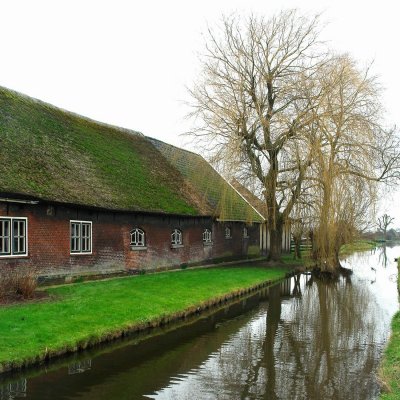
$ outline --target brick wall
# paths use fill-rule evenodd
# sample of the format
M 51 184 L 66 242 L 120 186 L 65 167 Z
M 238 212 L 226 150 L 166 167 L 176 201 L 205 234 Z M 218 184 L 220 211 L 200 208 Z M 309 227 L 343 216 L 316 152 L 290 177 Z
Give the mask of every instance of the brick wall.
M 36 205 L 7 203 L 0 203 L 0 216 L 28 217 L 28 256 L 15 258 L 0 258 L 0 266 L 18 266 L 23 264 L 33 266 L 46 273 L 66 273 L 74 271 L 133 269 L 153 269 L 180 265 L 214 259 L 246 256 L 258 248 L 259 238 L 259 228 L 258 223 L 248 227 L 249 238 L 243 238 L 243 223 L 221 223 L 206 217 L 180 217 L 151 214 L 125 213 L 95 211 L 77 207 L 70 207 L 40 203 Z M 92 254 L 70 255 L 70 220 L 92 221 Z M 130 244 L 130 231 L 135 228 L 141 228 L 146 234 L 146 250 L 132 250 Z M 181 229 L 183 237 L 183 247 L 171 248 L 171 233 L 174 228 Z M 202 235 L 205 228 L 213 232 L 213 245 L 203 245 Z M 225 239 L 225 226 L 231 227 L 232 239 Z

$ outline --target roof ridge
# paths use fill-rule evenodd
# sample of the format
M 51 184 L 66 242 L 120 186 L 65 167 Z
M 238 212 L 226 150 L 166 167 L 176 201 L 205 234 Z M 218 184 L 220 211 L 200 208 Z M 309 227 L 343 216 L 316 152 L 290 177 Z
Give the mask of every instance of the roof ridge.
M 146 137 L 142 132 L 127 128 L 116 125 L 111 124 L 91 118 L 73 111 L 69 110 L 63 108 L 39 99 L 18 91 L 0 85 L 0 90 L 12 93 L 35 103 L 39 105 L 44 106 L 53 110 L 60 111 L 60 112 L 71 116 L 100 126 L 106 128 L 114 129 L 124 133 L 132 134 L 144 137 Z
M 182 151 L 192 154 L 198 157 L 203 159 L 211 165 L 202 155 L 195 152 L 191 150 L 186 149 L 163 141 L 159 139 L 148 136 L 146 136 L 144 137 L 151 141 L 156 141 L 160 143 L 164 144 L 179 150 Z

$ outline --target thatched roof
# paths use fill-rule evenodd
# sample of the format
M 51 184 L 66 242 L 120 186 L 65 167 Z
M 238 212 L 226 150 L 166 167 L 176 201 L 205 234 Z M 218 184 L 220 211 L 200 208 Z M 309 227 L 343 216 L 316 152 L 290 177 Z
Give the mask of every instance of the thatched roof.
M 164 213 L 182 215 L 212 215 L 224 220 L 260 221 L 260 216 L 201 156 L 150 138 L 144 137 L 141 133 L 97 122 L 61 109 L 5 88 L 0 87 L 0 195 L 14 195 L 42 200 L 114 210 Z
M 120 210 L 157 212 L 189 215 L 210 214 L 210 210 L 202 208 L 198 193 L 187 187 L 181 174 L 171 166 L 142 134 L 96 122 L 4 88 L 0 88 L 0 193 L 15 193 L 46 200 Z
M 208 203 L 213 210 L 213 214 L 221 220 L 232 221 L 261 222 L 262 217 L 249 202 L 210 165 L 204 158 L 197 154 L 168 144 L 153 138 L 148 138 L 162 153 L 180 172 L 192 186 L 196 188 L 201 195 L 204 203 Z
M 238 181 L 234 178 L 231 182 L 232 186 L 254 207 L 261 216 L 265 219 L 267 218 L 267 207 L 265 201 L 263 201 Z

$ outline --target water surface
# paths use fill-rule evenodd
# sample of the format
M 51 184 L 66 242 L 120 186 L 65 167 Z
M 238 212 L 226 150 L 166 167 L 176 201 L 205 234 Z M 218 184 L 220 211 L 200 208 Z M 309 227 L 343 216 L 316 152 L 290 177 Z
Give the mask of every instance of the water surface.
M 344 266 L 353 270 L 352 275 L 330 284 L 316 281 L 309 275 L 301 275 L 202 317 L 182 326 L 170 326 L 148 337 L 134 338 L 98 348 L 21 374 L 3 377 L 0 386 L 0 399 L 97 399 L 305 399 L 309 400 L 332 399 L 376 399 L 380 393 L 376 373 L 390 330 L 390 320 L 399 307 L 396 284 L 397 270 L 394 258 L 400 255 L 400 246 L 354 254 L 343 262 Z

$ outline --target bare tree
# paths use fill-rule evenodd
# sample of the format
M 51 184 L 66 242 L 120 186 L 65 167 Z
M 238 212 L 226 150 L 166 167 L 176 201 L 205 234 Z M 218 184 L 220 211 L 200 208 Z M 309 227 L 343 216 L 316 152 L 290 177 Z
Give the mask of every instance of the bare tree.
M 304 140 L 304 131 L 310 128 L 314 116 L 312 111 L 320 95 L 315 91 L 312 97 L 304 98 L 303 87 L 324 61 L 325 55 L 318 42 L 319 16 L 310 19 L 298 15 L 296 11 L 283 11 L 269 20 L 252 16 L 244 21 L 234 17 L 223 18 L 222 29 L 216 33 L 209 29 L 206 51 L 202 59 L 202 77 L 190 91 L 193 99 L 193 111 L 190 115 L 199 123 L 191 133 L 197 137 L 206 141 L 215 160 L 224 162 L 232 174 L 236 174 L 242 182 L 248 179 L 255 179 L 265 199 L 267 212 L 267 223 L 271 246 L 269 258 L 280 259 L 282 230 L 301 192 L 302 183 L 313 156 Z
M 387 238 L 387 229 L 389 226 L 389 225 L 393 223 L 394 219 L 394 217 L 390 217 L 389 215 L 385 213 L 382 217 L 378 218 L 377 222 L 378 228 L 378 230 L 384 234 L 384 240 L 388 239 Z
M 356 232 L 361 230 L 371 216 L 369 211 L 376 200 L 377 182 L 391 182 L 399 177 L 399 139 L 394 129 L 383 129 L 379 86 L 375 77 L 370 75 L 369 70 L 358 68 L 355 62 L 346 54 L 332 57 L 318 72 L 310 89 L 311 95 L 315 86 L 321 87 L 318 92 L 322 93 L 318 107 L 314 109 L 315 115 L 314 121 L 316 125 L 309 136 L 310 144 L 314 158 L 306 179 L 315 183 L 314 190 L 317 209 L 316 217 L 317 225 L 314 232 L 313 255 L 319 267 L 325 271 L 334 272 L 339 266 L 339 253 L 341 245 L 352 240 Z
M 368 214 L 368 208 L 376 199 L 376 183 L 381 182 L 394 182 L 400 178 L 400 142 L 395 129 L 383 129 L 379 84 L 368 68 L 362 69 L 347 55 L 329 55 L 318 40 L 319 28 L 319 16 L 310 19 L 300 16 L 294 10 L 282 12 L 269 20 L 252 16 L 244 21 L 234 17 L 224 18 L 221 31 L 215 33 L 209 29 L 206 53 L 202 58 L 203 76 L 190 91 L 193 100 L 191 116 L 196 118 L 198 124 L 191 134 L 206 142 L 215 160 L 220 162 L 243 183 L 249 180 L 257 183 L 266 203 L 267 223 L 271 244 L 269 258 L 280 259 L 282 229 L 297 204 L 311 204 L 316 220 L 313 225 L 314 257 L 320 268 L 332 272 L 339 266 L 338 257 L 340 246 L 351 239 Z

